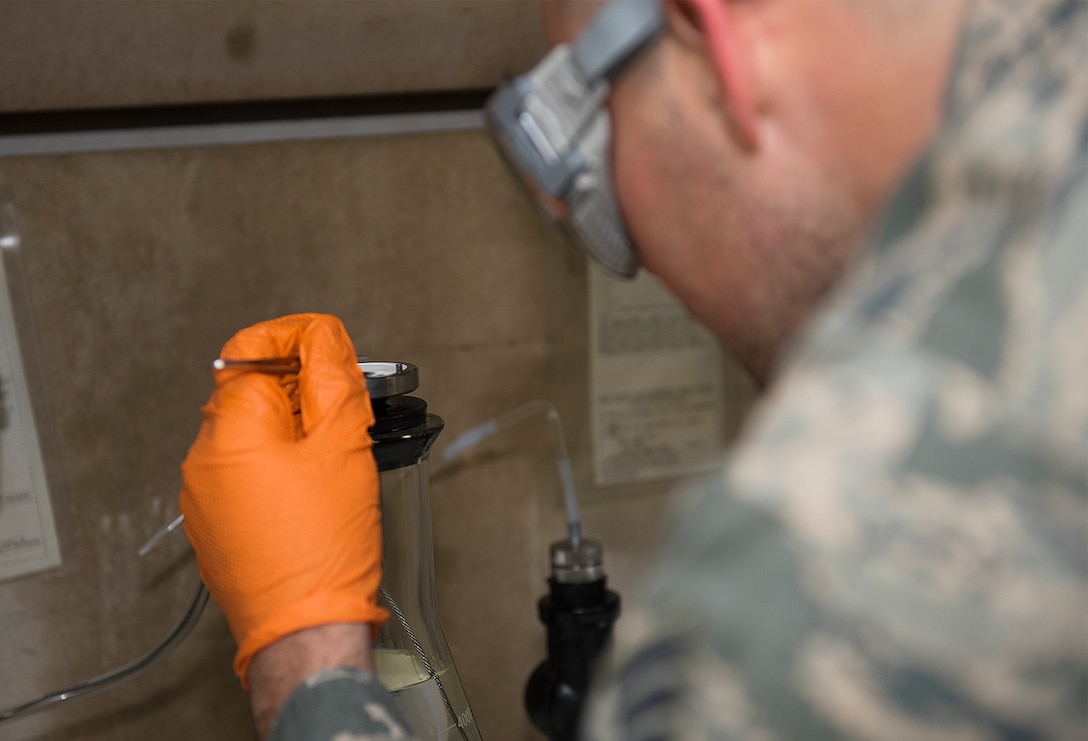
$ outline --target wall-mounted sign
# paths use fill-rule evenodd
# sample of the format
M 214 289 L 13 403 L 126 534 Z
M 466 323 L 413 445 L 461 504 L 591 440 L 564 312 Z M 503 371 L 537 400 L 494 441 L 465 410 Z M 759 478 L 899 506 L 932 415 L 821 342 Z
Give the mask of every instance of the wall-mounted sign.
M 603 485 L 646 481 L 689 474 L 705 468 L 724 445 L 726 428 L 722 352 L 716 341 L 657 280 L 643 271 L 634 281 L 620 282 L 598 270 L 590 269 L 590 386 L 594 440 L 594 469 L 596 483 Z

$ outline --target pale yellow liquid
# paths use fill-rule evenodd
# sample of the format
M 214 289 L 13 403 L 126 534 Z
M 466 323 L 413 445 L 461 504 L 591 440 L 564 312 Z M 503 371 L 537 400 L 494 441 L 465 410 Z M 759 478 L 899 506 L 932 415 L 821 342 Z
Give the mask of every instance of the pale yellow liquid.
M 435 677 L 429 676 L 418 657 L 408 651 L 379 649 L 373 654 L 376 674 L 392 695 L 398 707 L 407 719 L 412 731 L 422 741 L 462 741 L 465 737 L 472 741 L 479 741 L 480 737 L 458 675 L 447 666 L 434 665 Z M 438 685 L 439 680 L 456 717 L 452 717 L 447 708 Z

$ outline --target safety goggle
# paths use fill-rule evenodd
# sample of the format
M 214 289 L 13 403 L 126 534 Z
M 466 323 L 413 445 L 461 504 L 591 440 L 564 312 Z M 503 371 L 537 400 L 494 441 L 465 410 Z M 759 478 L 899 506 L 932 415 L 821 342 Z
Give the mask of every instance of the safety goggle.
M 556 46 L 534 69 L 497 89 L 484 109 L 487 127 L 507 164 L 547 216 L 559 224 L 590 257 L 616 276 L 631 278 L 637 273 L 640 263 L 625 229 L 612 185 L 610 162 L 610 120 L 605 103 L 613 81 L 632 59 L 666 29 L 660 0 L 611 0 L 572 43 Z

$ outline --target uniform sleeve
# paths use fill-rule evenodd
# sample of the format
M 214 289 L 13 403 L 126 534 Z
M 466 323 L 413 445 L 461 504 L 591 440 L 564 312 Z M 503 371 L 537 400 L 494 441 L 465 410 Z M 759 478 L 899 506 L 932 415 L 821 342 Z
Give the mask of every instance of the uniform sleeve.
M 830 366 L 812 362 L 786 376 L 724 471 L 695 486 L 677 520 L 657 573 L 616 628 L 615 643 L 587 712 L 586 737 L 593 741 L 671 739 L 897 739 L 1084 738 L 1087 726 L 1084 694 L 1088 681 L 1088 523 L 1083 439 L 1062 439 L 1016 415 L 972 372 L 913 349 L 856 345 Z
M 384 686 L 370 672 L 348 667 L 338 667 L 319 672 L 307 679 L 293 691 L 279 712 L 271 730 L 269 741 L 389 741 L 394 739 L 408 741 L 415 738 Z

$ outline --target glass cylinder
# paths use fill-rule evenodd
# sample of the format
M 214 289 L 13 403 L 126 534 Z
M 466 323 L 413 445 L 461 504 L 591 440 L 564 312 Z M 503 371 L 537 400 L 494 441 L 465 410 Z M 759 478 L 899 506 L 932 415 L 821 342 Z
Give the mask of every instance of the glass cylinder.
M 424 400 L 405 395 L 418 386 L 418 373 L 412 365 L 360 363 L 368 379 L 376 421 L 371 433 L 380 474 L 383 533 L 383 577 L 378 601 L 390 614 L 374 645 L 375 673 L 391 693 L 419 741 L 480 741 L 480 736 L 439 620 L 435 593 L 431 523 L 428 493 L 427 452 L 444 425 L 440 417 L 428 413 Z M 385 375 L 378 382 L 366 367 L 395 365 L 398 379 Z

